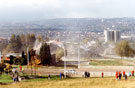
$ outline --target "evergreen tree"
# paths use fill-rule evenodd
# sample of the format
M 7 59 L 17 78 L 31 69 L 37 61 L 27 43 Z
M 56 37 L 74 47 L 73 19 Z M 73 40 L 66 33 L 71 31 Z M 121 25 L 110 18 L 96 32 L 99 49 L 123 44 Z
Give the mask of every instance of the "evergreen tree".
M 23 64 L 23 65 L 27 65 L 27 59 L 25 55 L 24 51 L 22 51 L 22 58 L 24 59 Z
M 13 64 L 13 59 L 16 58 L 12 55 L 10 55 L 9 59 L 10 57 L 10 59 L 9 63 L 12 64 Z
M 27 42 L 27 47 L 32 48 L 33 48 L 34 44 L 35 44 L 36 38 L 35 34 L 27 34 L 26 41 L 27 41 L 26 44 Z
M 19 35 L 15 36 L 14 33 L 11 37 L 9 45 L 7 47 L 7 51 L 10 52 L 10 51 L 19 52 L 22 50 L 22 43 Z
M 51 61 L 51 57 L 50 48 L 49 44 L 48 46 L 47 43 L 46 43 L 42 44 L 42 45 L 40 49 L 40 53 L 39 56 L 41 60 L 41 63 L 44 65 L 50 65 Z

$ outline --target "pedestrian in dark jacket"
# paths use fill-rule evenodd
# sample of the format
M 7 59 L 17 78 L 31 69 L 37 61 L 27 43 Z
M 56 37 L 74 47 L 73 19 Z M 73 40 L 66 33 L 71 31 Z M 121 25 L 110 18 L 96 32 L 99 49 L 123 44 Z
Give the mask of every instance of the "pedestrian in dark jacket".
M 121 78 L 122 74 L 120 72 L 119 76 L 119 80 L 121 80 Z
M 86 70 L 84 74 L 85 78 L 87 78 L 87 74 Z
M 52 79 L 51 78 L 50 73 L 48 76 L 48 80 Z
M 125 80 L 127 80 L 127 74 L 125 74 Z

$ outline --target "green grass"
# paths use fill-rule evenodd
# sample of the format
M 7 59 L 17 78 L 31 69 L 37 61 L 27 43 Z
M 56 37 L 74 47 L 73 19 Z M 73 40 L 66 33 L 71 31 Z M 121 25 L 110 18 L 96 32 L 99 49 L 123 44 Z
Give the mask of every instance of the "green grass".
M 48 76 L 37 76 L 35 77 L 34 75 L 32 76 L 30 74 L 26 74 L 23 76 L 27 79 L 21 81 L 26 82 L 33 82 L 44 81 L 48 80 Z M 3 83 L 12 83 L 13 81 L 11 77 L 12 76 L 10 76 L 6 74 L 2 74 L 1 76 L 0 74 L 0 82 Z M 51 75 L 51 79 L 49 80 L 60 80 L 59 76 L 55 75 Z M 33 77 L 34 78 L 27 78 L 29 77 Z
M 48 76 L 36 76 L 36 78 L 25 78 L 27 79 L 21 81 L 25 82 L 31 82 L 44 81 L 48 80 Z M 1 76 L 0 74 L 0 82 L 3 83 L 12 83 L 13 81 L 11 77 L 12 76 L 10 76 L 6 74 L 2 74 Z M 59 76 L 53 75 L 52 75 L 50 80 L 60 80 Z M 29 75 L 24 75 L 24 77 L 31 76 Z M 34 77 L 34 76 L 33 75 L 33 77 Z
M 133 64 L 130 64 L 133 62 L 130 60 L 115 60 L 111 59 L 113 60 L 92 60 L 90 61 L 90 65 L 97 66 L 133 66 Z
M 20 65 L 12 65 L 13 68 L 20 68 Z M 23 65 L 22 68 L 27 68 L 27 65 Z
M 22 80 L 25 82 L 33 82 L 40 81 L 44 81 L 48 80 L 48 76 L 37 76 L 37 78 L 29 79 Z M 49 80 L 59 80 L 60 79 L 59 76 L 54 75 L 50 77 L 52 78 Z
M 134 82 L 135 84 L 135 78 L 133 77 L 128 77 L 128 80 L 125 81 L 123 77 L 122 78 L 121 82 L 120 80 L 116 80 L 115 77 L 110 77 L 100 78 L 94 77 L 92 78 L 80 78 L 74 79 L 58 80 L 52 80 L 38 81 L 34 82 L 36 81 L 30 82 L 23 82 L 15 83 L 7 85 L 0 85 L 0 88 L 135 88 Z
M 4 83 L 8 83 L 13 82 L 12 78 L 8 75 L 7 74 L 3 74 L 1 75 L 0 76 L 0 82 Z

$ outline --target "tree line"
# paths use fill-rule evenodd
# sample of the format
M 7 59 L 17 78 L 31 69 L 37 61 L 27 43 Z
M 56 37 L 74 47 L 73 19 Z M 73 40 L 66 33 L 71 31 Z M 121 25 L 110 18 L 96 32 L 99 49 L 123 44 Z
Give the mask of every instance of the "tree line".
M 34 44 L 36 40 L 36 38 L 35 34 L 31 34 L 23 35 L 25 34 L 17 35 L 13 34 L 10 39 L 9 42 L 9 43 L 6 48 L 6 52 L 17 52 L 26 51 L 27 47 L 32 48 L 33 48 Z

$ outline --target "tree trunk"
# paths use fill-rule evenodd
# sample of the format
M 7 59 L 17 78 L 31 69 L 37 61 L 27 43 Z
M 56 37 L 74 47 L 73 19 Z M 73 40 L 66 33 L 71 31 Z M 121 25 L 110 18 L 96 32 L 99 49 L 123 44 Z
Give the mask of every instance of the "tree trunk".
M 35 66 L 35 77 L 36 75 L 36 64 Z
M 31 64 L 31 77 L 33 74 L 33 69 Z

